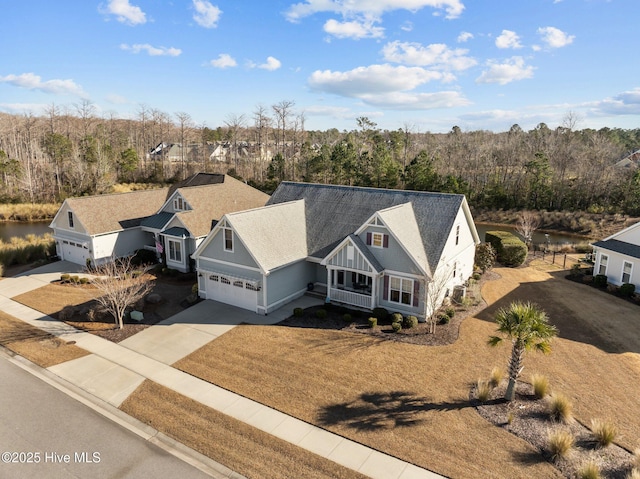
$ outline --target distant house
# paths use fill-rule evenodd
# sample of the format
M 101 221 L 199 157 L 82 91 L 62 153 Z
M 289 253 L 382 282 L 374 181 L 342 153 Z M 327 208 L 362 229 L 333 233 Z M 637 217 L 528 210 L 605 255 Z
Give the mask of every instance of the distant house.
M 595 258 L 594 274 L 598 274 L 607 275 L 607 282 L 617 285 L 628 283 L 634 284 L 637 290 L 640 290 L 640 222 L 633 225 L 600 241 L 593 243 Z
M 141 249 L 147 249 L 165 257 L 167 266 L 185 272 L 190 270 L 190 256 L 218 220 L 225 214 L 264 205 L 269 196 L 227 175 L 213 174 L 197 174 L 169 188 L 117 194 L 70 198 L 65 201 L 50 224 L 56 243 L 57 254 L 61 259 L 84 265 L 88 260 L 93 264 L 100 264 L 112 258 L 130 255 Z
M 479 240 L 465 197 L 460 195 L 284 182 L 277 188 L 265 207 L 225 214 L 194 253 L 199 279 L 199 293 L 203 298 L 217 300 L 263 314 L 267 314 L 299 296 L 310 288 L 326 292 L 327 301 L 368 309 L 384 307 L 390 310 L 422 317 L 430 313 L 429 295 L 437 295 L 438 303 L 469 278 L 473 271 L 475 247 Z
M 637 169 L 640 165 L 640 150 L 636 150 L 631 153 L 622 159 L 615 163 L 614 167 L 621 169 L 631 169 L 629 170 Z

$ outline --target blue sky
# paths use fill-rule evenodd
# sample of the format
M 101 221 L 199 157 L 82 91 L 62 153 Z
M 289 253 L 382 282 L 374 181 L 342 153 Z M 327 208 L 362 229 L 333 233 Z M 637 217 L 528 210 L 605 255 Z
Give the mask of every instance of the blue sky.
M 455 124 L 465 131 L 479 129 L 504 131 L 516 123 L 528 130 L 543 121 L 554 129 L 570 115 L 577 119 L 576 128 L 640 128 L 640 68 L 638 61 L 637 23 L 640 12 L 639 0 L 308 0 L 290 1 L 172 0 L 4 0 L 2 10 L 3 24 L 0 36 L 0 112 L 41 114 L 51 104 L 72 109 L 87 99 L 95 106 L 98 115 L 135 118 L 142 105 L 174 115 L 186 111 L 196 124 L 216 128 L 234 116 L 244 114 L 250 123 L 258 104 L 268 108 L 283 100 L 295 102 L 295 112 L 304 114 L 306 129 L 356 129 L 356 118 L 366 116 L 383 129 L 410 128 L 417 132 L 448 132 Z

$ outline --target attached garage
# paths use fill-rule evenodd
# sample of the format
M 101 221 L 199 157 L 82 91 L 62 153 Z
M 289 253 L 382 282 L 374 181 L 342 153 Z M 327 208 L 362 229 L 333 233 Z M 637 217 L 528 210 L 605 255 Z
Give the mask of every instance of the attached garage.
M 82 243 L 74 241 L 68 240 L 59 240 L 60 247 L 61 259 L 77 264 L 84 265 L 86 262 L 86 258 L 89 257 L 89 253 L 88 249 Z
M 261 288 L 258 282 L 219 273 L 212 273 L 208 275 L 206 283 L 206 298 L 228 304 L 255 312 L 257 311 L 258 299 L 258 295 Z

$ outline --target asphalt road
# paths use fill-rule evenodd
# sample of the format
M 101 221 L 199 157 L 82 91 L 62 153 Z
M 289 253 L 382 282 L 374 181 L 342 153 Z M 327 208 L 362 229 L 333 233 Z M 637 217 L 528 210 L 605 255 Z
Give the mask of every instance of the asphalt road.
M 0 478 L 23 479 L 42 478 L 53 479 L 90 478 L 94 479 L 159 478 L 202 479 L 209 476 L 117 424 L 37 378 L 0 355 Z

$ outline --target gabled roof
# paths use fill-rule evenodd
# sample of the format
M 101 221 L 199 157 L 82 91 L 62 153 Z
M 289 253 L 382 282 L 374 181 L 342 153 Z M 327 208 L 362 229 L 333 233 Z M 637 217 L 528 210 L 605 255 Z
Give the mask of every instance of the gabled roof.
M 150 216 L 142 220 L 140 224 L 142 226 L 151 228 L 156 229 L 163 229 L 167 224 L 173 217 L 174 213 L 164 212 L 160 212 L 160 213 Z
M 417 227 L 422 239 L 422 243 L 431 271 L 435 271 L 439 260 L 458 212 L 464 201 L 464 195 L 397 190 L 314 184 L 282 182 L 273 194 L 267 204 L 272 205 L 301 199 L 305 199 L 307 238 L 307 246 L 310 256 L 323 258 L 340 242 L 350 234 L 358 230 L 375 212 L 406 203 L 411 203 Z
M 268 195 L 228 175 L 223 175 L 223 181 L 199 186 L 192 186 L 180 187 L 178 192 L 193 209 L 176 213 L 176 216 L 189 231 L 194 238 L 204 236 L 211 230 L 212 220 L 219 220 L 226 214 L 264 206 L 268 199 Z
M 167 199 L 178 189 L 180 188 L 196 186 L 202 186 L 206 185 L 223 183 L 225 180 L 225 174 L 197 173 L 181 181 L 174 184 L 170 187 Z
M 90 236 L 119 231 L 128 228 L 139 226 L 143 219 L 155 213 L 163 203 L 169 189 L 162 189 L 137 191 L 125 193 L 69 198 L 65 200 L 75 217 L 82 225 Z M 57 214 L 52 223 L 56 222 Z
M 351 234 L 337 245 L 321 262 L 322 265 L 326 265 L 329 259 L 334 255 L 342 248 L 350 242 L 363 256 L 369 264 L 376 274 L 384 271 L 384 268 L 378 260 L 373 254 L 360 237 L 355 234 Z
M 636 245 L 631 243 L 613 239 L 606 239 L 608 240 L 599 241 L 592 244 L 594 247 L 598 247 L 628 256 L 636 258 L 640 258 L 640 245 Z
M 396 239 L 405 251 L 423 272 L 430 275 L 427 255 L 423 244 L 421 240 L 420 232 L 416 220 L 411 203 L 405 203 L 401 205 L 394 206 L 378 212 L 376 214 L 387 227 L 389 231 Z
M 240 212 L 227 214 L 224 219 L 232 228 L 253 258 L 263 273 L 267 274 L 272 270 L 307 257 L 306 232 L 304 214 L 304 201 L 300 200 Z

